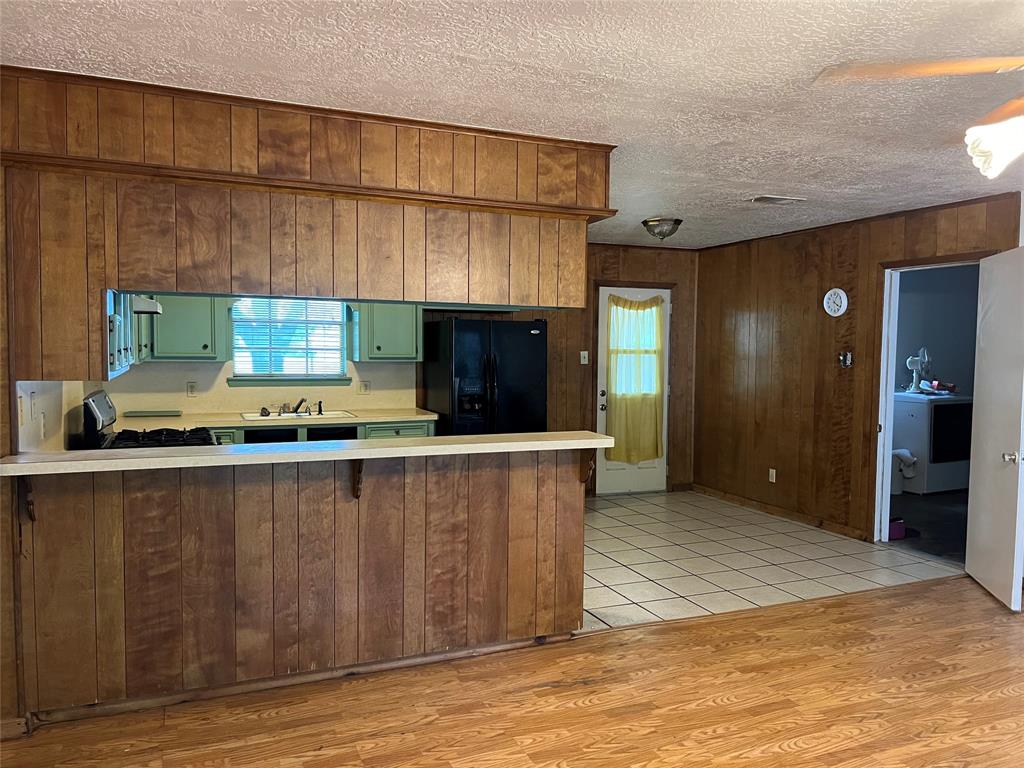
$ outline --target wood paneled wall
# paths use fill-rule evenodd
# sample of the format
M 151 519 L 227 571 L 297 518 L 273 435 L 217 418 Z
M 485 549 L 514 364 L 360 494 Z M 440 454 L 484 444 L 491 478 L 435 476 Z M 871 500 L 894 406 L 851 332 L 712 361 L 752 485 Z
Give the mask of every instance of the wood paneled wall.
M 974 259 L 1017 246 L 1020 197 L 1014 194 L 961 204 L 875 218 L 700 251 L 696 343 L 697 347 L 694 473 L 696 484 L 867 539 L 873 536 L 877 424 L 884 267 Z M 821 308 L 822 296 L 831 287 L 842 287 L 850 297 L 850 310 L 840 318 L 829 318 Z M 840 351 L 853 351 L 854 367 L 841 369 L 837 357 Z M 777 483 L 768 483 L 768 467 L 777 469 Z
M 0 80 L 0 149 L 3 153 L 2 208 L 4 239 L 0 286 L 6 304 L 0 320 L 1 398 L 0 453 L 12 451 L 10 385 L 17 380 L 101 380 L 106 372 L 104 289 L 340 297 L 362 299 L 580 307 L 585 303 L 586 224 L 608 216 L 608 146 L 278 104 L 73 75 L 4 68 Z M 34 631 L 36 603 L 32 580 L 33 538 L 20 539 L 12 483 L 4 481 L 0 501 L 4 572 L 0 584 L 3 635 L 0 639 L 0 716 L 16 713 L 12 574 L 20 576 L 26 638 Z M 109 639 L 129 658 L 141 648 L 174 640 L 174 629 L 148 617 L 163 610 L 171 591 L 130 607 L 148 621 L 142 637 Z M 89 584 L 100 604 L 105 590 L 124 588 L 87 575 L 84 563 L 72 558 L 74 588 Z M 52 653 L 62 639 L 46 635 L 24 649 L 23 662 L 33 670 L 37 652 Z M 207 678 L 205 661 L 171 673 L 172 682 Z M 544 628 L 555 599 L 538 593 L 537 626 Z M 509 604 L 509 634 L 525 628 L 524 608 Z M 393 645 L 390 626 L 369 630 L 368 649 L 384 638 Z M 159 550 L 162 532 L 141 527 L 135 533 Z M 493 615 L 472 629 L 476 638 L 497 632 Z M 39 596 L 44 619 L 63 596 L 46 593 Z M 160 574 L 182 570 L 168 550 L 166 563 L 149 564 Z M 19 695 L 39 698 L 37 679 L 32 675 Z M 212 623 L 213 644 L 225 643 L 223 628 Z M 298 660 L 323 654 L 298 645 Z M 100 670 L 95 696 L 108 699 Z M 92 620 L 99 633 L 106 620 L 98 609 Z M 402 621 L 415 629 L 415 612 L 404 611 Z M 112 658 L 112 670 L 127 668 L 130 662 Z M 292 586 L 285 586 L 280 599 L 291 600 Z M 102 508 L 98 490 L 91 518 Z M 300 535 L 286 526 L 274 535 Z M 361 658 L 359 646 L 343 659 Z M 217 565 L 196 561 L 200 572 Z M 123 695 L 115 678 L 112 695 Z M 177 510 L 187 507 L 181 492 Z
M 597 218 L 608 215 L 608 161 L 612 146 L 515 135 L 446 125 L 264 102 L 113 80 L 3 68 L 0 149 L 5 151 L 216 176 L 251 177 L 367 191 L 398 197 L 421 196 L 490 202 L 525 207 L 555 207 L 592 211 Z
M 567 633 L 582 622 L 583 492 L 577 451 L 366 460 L 360 498 L 352 497 L 354 461 L 81 474 L 32 478 L 37 521 L 29 528 L 31 588 L 22 593 L 27 602 L 24 662 L 28 711 L 35 712 L 158 695 Z
M 581 307 L 585 300 L 586 224 L 584 220 L 398 204 L 325 195 L 126 177 L 100 176 L 12 167 L 6 173 L 11 281 L 12 367 L 15 380 L 101 380 L 105 373 L 103 289 L 205 293 L 232 293 L 361 299 L 506 304 L 514 297 L 523 303 Z
M 668 484 L 670 488 L 685 489 L 692 483 L 694 338 L 697 280 L 697 252 L 678 249 L 589 244 L 587 251 L 586 308 L 554 311 L 525 310 L 513 313 L 426 312 L 425 320 L 452 317 L 492 319 L 545 319 L 548 323 L 548 429 L 553 431 L 572 430 L 594 430 L 596 426 L 596 375 L 598 360 L 597 296 L 600 285 L 631 285 L 668 288 L 673 292 L 670 337 L 670 370 L 668 462 Z M 580 364 L 580 351 L 589 351 L 590 364 Z
M 15 625 L 14 618 L 15 592 L 14 585 L 17 531 L 13 478 L 2 478 L 0 482 L 0 738 L 6 735 L 11 723 L 19 716 Z M 14 434 L 12 429 L 13 417 L 8 338 L 8 315 L 6 305 L 0 312 L 0 453 L 7 454 L 13 451 Z M 3 237 L 0 241 L 0 296 L 7 297 L 7 240 Z M 6 232 L 6 199 L 4 179 L 5 169 L 0 168 L 0 221 L 3 225 L 0 229 Z

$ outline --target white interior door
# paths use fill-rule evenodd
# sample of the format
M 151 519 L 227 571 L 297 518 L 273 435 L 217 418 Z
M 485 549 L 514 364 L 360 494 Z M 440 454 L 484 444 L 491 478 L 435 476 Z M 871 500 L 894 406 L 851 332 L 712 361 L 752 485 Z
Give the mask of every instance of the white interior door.
M 671 291 L 666 289 L 651 289 L 616 287 L 601 287 L 599 291 L 597 385 L 597 432 L 606 433 L 607 395 L 607 318 L 608 296 L 614 295 L 633 300 L 643 300 L 659 296 L 664 300 L 663 325 L 663 381 L 662 436 L 665 449 L 660 458 L 635 464 L 606 460 L 604 450 L 597 451 L 596 490 L 598 494 L 656 491 L 661 491 L 666 489 L 668 444 L 667 437 L 669 353 L 671 299 Z
M 1024 571 L 1024 384 L 1024 251 L 1023 247 L 983 259 L 980 268 L 979 298 L 966 557 L 966 572 L 1013 610 L 1020 612 Z

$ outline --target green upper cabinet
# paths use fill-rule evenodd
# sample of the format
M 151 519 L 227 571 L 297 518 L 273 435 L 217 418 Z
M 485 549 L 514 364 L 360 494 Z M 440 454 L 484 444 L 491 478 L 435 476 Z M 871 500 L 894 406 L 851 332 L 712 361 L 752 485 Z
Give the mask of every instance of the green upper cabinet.
M 108 355 L 107 380 L 112 379 L 127 371 L 136 360 L 136 352 L 134 338 L 135 325 L 131 308 L 131 295 L 109 290 L 106 293 L 106 309 L 108 328 L 107 347 Z
M 354 334 L 357 338 L 351 346 L 352 360 L 356 362 L 379 361 L 400 361 L 413 362 L 422 360 L 422 307 L 414 304 L 361 303 L 352 305 Z
M 151 360 L 185 360 L 221 362 L 231 359 L 230 338 L 230 300 L 199 296 L 181 295 L 156 295 L 156 299 L 162 304 L 163 314 L 152 316 Z
M 147 315 L 134 315 L 134 338 L 136 350 L 135 359 L 135 363 L 141 363 L 149 360 L 152 356 L 152 335 L 153 327 L 151 317 Z

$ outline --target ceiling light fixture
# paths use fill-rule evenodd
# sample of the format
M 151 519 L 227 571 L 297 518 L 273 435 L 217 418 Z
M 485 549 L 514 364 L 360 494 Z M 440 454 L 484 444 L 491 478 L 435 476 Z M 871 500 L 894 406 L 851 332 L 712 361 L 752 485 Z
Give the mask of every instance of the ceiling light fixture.
M 969 154 L 975 167 L 988 179 L 996 179 L 1006 167 L 1024 153 L 1024 115 L 1019 115 L 999 122 L 972 126 L 965 133 L 964 140 Z
M 641 222 L 649 234 L 663 241 L 667 238 L 675 234 L 682 222 L 682 219 L 665 217 L 650 217 Z
M 774 195 L 766 194 L 768 195 L 757 195 L 749 199 L 749 202 L 770 205 L 789 205 L 798 202 L 805 202 L 806 198 L 792 196 Z

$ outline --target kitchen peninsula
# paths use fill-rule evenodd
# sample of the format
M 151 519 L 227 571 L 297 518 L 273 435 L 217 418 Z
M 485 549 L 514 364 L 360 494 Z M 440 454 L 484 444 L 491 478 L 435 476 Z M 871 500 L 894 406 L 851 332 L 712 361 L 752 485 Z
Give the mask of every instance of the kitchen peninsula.
M 7 302 L 0 324 L 3 566 L 13 578 L 3 580 L 2 733 L 23 732 L 34 724 L 480 652 L 568 636 L 582 621 L 584 489 L 594 454 L 612 441 L 592 433 L 433 435 L 444 427 L 417 399 L 424 310 L 535 309 L 539 314 L 587 304 L 586 224 L 608 217 L 608 168 L 612 146 L 252 100 L 150 85 L 4 67 L 3 80 L 4 245 L 0 289 Z M 207 431 L 213 438 L 197 446 L 71 450 L 72 410 L 98 389 L 109 394 L 121 417 L 92 423 L 93 437 L 136 431 Z M 324 417 L 287 416 L 300 401 Z
M 595 450 L 612 445 L 612 438 L 587 432 L 339 441 L 308 443 L 82 451 L 27 454 L 0 459 L 0 475 L 19 477 L 22 516 L 33 521 L 22 566 L 33 570 L 35 594 L 22 595 L 34 609 L 25 613 L 25 685 L 40 718 L 59 719 L 301 680 L 318 679 L 385 664 L 527 644 L 578 630 L 582 621 L 584 485 Z

